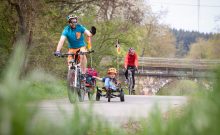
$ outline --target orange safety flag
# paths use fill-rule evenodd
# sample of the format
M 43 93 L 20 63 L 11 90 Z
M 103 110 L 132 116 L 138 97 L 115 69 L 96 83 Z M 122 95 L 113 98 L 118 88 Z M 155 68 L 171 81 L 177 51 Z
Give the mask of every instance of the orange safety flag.
M 121 52 L 120 49 L 120 45 L 118 39 L 116 45 L 117 46 L 115 46 L 118 54 L 122 53 Z
M 88 48 L 90 51 L 92 47 L 91 39 L 92 38 L 88 36 L 87 38 Z
M 121 53 L 120 49 L 120 45 L 118 45 L 117 49 L 117 53 L 120 54 Z

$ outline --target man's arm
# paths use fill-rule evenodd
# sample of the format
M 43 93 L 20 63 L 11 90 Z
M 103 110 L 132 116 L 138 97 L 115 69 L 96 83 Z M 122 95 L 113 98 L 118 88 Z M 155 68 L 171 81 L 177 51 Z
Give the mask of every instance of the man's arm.
M 138 70 L 138 57 L 136 53 L 135 56 L 135 66 Z
M 84 33 L 89 37 L 94 36 L 96 33 L 96 27 L 94 26 L 92 26 L 90 31 L 86 29 L 85 29 Z
M 91 39 L 91 37 L 95 35 L 96 33 L 96 28 L 93 26 L 92 26 L 90 31 L 86 29 L 85 30 L 84 32 L 87 36 L 88 49 L 90 50 L 92 46 Z
M 126 54 L 124 61 L 124 68 L 127 69 L 128 61 L 128 54 Z
M 56 51 L 60 51 L 62 48 L 65 41 L 66 37 L 62 35 L 58 43 Z
M 93 36 L 91 32 L 90 31 L 86 29 L 84 33 L 89 37 Z

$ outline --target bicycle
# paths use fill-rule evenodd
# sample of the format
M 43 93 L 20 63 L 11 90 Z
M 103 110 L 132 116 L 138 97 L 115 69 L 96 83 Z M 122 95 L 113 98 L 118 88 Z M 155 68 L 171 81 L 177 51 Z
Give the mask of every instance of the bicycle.
M 133 81 L 132 72 L 135 72 L 136 69 L 129 67 L 128 68 L 128 89 L 129 95 L 135 95 L 135 91 L 133 89 L 133 85 L 134 85 Z
M 82 102 L 84 101 L 85 94 L 88 93 L 88 97 L 90 101 L 91 99 L 91 95 L 92 95 L 90 91 L 86 88 L 85 81 L 83 81 L 81 80 L 82 76 L 82 72 L 80 66 L 80 62 L 78 58 L 79 55 L 84 55 L 89 54 L 94 52 L 94 50 L 86 52 L 68 53 L 64 53 L 60 55 L 60 57 L 64 57 L 73 56 L 71 57 L 75 58 L 68 62 L 71 64 L 71 65 L 69 69 L 68 70 L 67 78 L 68 96 L 69 100 L 71 103 L 75 103 L 76 101 L 76 97 L 78 96 L 79 101 Z

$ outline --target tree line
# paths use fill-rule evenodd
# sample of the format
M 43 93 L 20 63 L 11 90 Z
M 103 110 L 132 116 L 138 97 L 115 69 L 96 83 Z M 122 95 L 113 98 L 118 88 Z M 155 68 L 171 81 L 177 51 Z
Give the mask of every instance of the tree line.
M 177 49 L 176 53 L 176 57 L 183 57 L 187 56 L 188 52 L 189 53 L 191 45 L 196 42 L 197 42 L 198 39 L 202 39 L 207 40 L 211 38 L 215 34 L 211 33 L 203 33 L 195 31 L 186 31 L 181 29 L 179 30 L 175 29 L 171 29 L 171 30 L 175 37 L 176 41 L 176 49 Z

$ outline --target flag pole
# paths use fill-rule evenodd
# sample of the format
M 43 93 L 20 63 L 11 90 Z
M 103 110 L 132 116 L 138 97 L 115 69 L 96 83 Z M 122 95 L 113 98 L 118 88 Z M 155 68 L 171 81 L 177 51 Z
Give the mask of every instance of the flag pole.
M 118 81 L 119 79 L 119 59 L 120 49 L 119 40 L 117 38 L 116 45 L 117 57 L 116 61 L 118 73 L 117 78 Z
M 92 47 L 91 37 L 88 36 L 87 38 L 88 46 L 88 50 L 91 51 Z M 91 63 L 90 67 L 92 68 L 92 55 L 90 55 L 90 65 Z

